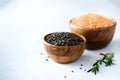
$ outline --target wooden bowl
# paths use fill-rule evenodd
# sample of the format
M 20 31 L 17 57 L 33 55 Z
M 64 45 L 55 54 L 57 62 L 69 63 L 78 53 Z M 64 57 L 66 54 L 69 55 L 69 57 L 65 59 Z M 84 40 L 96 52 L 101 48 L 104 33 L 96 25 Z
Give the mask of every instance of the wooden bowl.
M 70 20 L 70 28 L 71 32 L 81 35 L 82 35 L 86 38 L 87 42 L 86 49 L 90 50 L 94 50 L 103 48 L 107 46 L 111 41 L 114 35 L 116 26 L 116 21 L 114 21 L 114 24 L 110 26 L 99 28 L 91 28 L 93 29 L 82 28 L 78 26 L 75 25 L 78 23 L 74 24 L 73 25 L 72 21 L 74 18 Z
M 43 41 L 44 47 L 49 57 L 55 61 L 55 62 L 62 63 L 69 63 L 74 61 L 78 59 L 83 53 L 86 46 L 86 40 L 82 35 L 78 35 L 79 37 L 83 39 L 83 40 L 82 44 L 73 46 L 58 46 L 51 44 L 46 41 L 46 37 L 50 34 L 52 34 L 53 33 L 49 33 L 49 34 L 45 35 L 43 39 Z M 74 34 L 73 32 L 72 34 Z M 75 35 L 77 35 L 76 33 Z

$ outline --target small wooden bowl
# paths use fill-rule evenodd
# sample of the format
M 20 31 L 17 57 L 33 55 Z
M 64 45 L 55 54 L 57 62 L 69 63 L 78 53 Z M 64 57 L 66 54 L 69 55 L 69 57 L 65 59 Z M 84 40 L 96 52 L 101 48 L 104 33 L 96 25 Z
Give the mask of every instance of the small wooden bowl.
M 50 35 L 48 34 L 44 36 L 43 41 L 44 47 L 49 57 L 53 59 L 55 62 L 62 63 L 69 63 L 74 61 L 78 59 L 83 53 L 86 46 L 86 39 L 81 35 L 77 35 L 80 37 L 84 40 L 83 41 L 81 45 L 69 46 L 58 46 L 51 44 L 46 41 L 46 36 Z M 71 33 L 73 34 L 75 33 Z M 78 34 L 75 34 L 76 35 Z
M 103 48 L 107 46 L 111 41 L 114 35 L 116 26 L 116 21 L 114 25 L 108 27 L 100 28 L 89 29 L 81 28 L 77 26 L 76 26 L 73 24 L 71 24 L 72 20 L 70 20 L 70 28 L 71 32 L 82 35 L 86 38 L 87 42 L 86 49 L 90 50 L 94 50 Z

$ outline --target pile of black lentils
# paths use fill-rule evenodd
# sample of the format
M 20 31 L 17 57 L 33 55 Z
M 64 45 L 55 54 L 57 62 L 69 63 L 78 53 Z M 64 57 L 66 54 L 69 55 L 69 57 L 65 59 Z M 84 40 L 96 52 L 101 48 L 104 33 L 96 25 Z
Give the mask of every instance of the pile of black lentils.
M 54 32 L 56 33 L 52 33 L 46 36 L 45 39 L 48 43 L 59 46 L 68 46 L 81 45 L 83 43 L 83 39 L 81 38 L 77 35 L 72 33 L 66 32 Z

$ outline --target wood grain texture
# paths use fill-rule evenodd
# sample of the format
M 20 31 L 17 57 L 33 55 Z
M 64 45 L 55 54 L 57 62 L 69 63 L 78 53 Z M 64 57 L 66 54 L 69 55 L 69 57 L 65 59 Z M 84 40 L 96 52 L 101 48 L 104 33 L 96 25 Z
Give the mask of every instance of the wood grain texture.
M 53 59 L 55 62 L 62 63 L 69 63 L 74 61 L 78 59 L 83 53 L 86 46 L 86 40 L 83 36 L 79 35 L 81 38 L 82 36 L 83 41 L 84 40 L 82 44 L 81 45 L 71 46 L 59 46 L 53 45 L 49 43 L 46 42 L 44 38 L 43 42 L 44 46 L 47 53 L 49 57 Z
M 115 32 L 116 24 L 116 22 L 114 25 L 109 27 L 103 28 L 89 29 L 83 29 L 79 27 L 75 26 L 71 24 L 70 23 L 70 28 L 71 32 L 82 35 L 86 38 L 87 42 L 87 44 L 86 49 L 93 50 L 100 49 L 105 47 L 110 43 L 113 38 Z

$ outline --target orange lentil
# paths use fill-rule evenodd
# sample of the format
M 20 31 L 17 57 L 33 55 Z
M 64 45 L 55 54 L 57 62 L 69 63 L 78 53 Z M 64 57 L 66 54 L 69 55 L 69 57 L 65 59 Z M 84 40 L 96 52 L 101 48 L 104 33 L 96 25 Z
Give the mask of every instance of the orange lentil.
M 72 20 L 71 24 L 72 24 L 79 27 L 86 28 L 99 28 L 103 27 L 101 28 L 108 27 L 109 27 L 115 24 L 115 21 L 114 20 L 104 16 L 92 13 L 87 13 L 89 14 L 85 14 L 81 16 L 77 17 L 73 19 Z
M 87 61 L 91 61 L 91 57 L 89 57 L 88 56 Z

